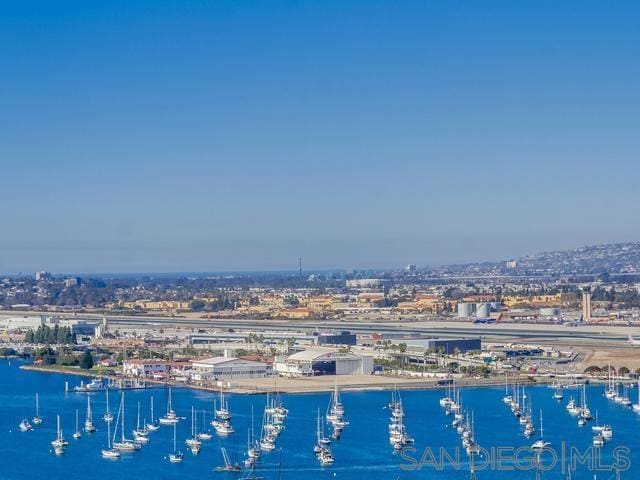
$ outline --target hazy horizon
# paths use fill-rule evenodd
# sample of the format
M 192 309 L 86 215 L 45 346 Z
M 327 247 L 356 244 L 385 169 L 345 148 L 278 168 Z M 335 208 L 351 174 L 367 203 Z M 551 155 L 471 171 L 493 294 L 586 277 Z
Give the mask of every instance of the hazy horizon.
M 544 251 L 639 239 L 640 227 L 635 220 L 640 164 L 637 160 L 640 68 L 638 16 L 640 5 L 635 2 L 479 2 L 369 1 L 281 2 L 206 2 L 141 0 L 122 3 L 28 0 L 6 4 L 0 17 L 2 130 L 1 135 L 0 272 L 192 272 L 295 270 L 301 255 L 307 269 L 390 268 L 501 260 Z

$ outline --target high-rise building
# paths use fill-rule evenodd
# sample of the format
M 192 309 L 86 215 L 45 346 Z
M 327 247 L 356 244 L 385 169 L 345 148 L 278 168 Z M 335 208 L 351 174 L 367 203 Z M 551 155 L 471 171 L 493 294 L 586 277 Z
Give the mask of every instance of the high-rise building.
M 51 278 L 51 274 L 48 272 L 44 271 L 40 271 L 35 273 L 35 280 L 38 281 L 43 281 L 50 280 Z
M 591 294 L 590 287 L 582 287 L 582 320 L 585 322 L 589 322 L 591 319 Z

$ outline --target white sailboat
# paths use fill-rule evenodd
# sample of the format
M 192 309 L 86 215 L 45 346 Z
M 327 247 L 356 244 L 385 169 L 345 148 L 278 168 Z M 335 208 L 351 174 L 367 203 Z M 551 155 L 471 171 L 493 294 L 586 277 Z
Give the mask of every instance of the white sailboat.
M 224 465 L 216 467 L 213 471 L 220 472 L 225 472 L 229 473 L 240 472 L 242 469 L 240 465 L 236 463 L 232 463 L 229 458 L 228 454 L 225 448 L 221 446 L 221 451 L 223 459 Z
M 118 428 L 118 424 L 116 421 L 116 428 L 114 432 L 114 438 L 112 444 L 113 448 L 122 451 L 126 451 L 126 452 L 139 450 L 141 447 L 141 443 L 127 439 L 126 440 L 125 433 L 125 404 L 124 391 L 122 391 L 121 396 L 121 401 L 118 415 L 120 420 L 121 437 L 120 442 L 116 442 L 115 439 L 117 432 Z
M 228 411 L 224 407 L 221 409 L 216 408 L 216 403 L 214 399 L 214 409 L 215 418 L 211 421 L 211 425 L 214 427 L 216 434 L 223 436 L 230 435 L 235 431 L 228 418 L 227 419 L 220 417 L 218 417 L 218 413 L 222 412 L 223 416 L 227 417 Z
M 155 420 L 154 413 L 154 399 L 153 394 L 150 399 L 150 413 L 151 417 L 150 422 L 146 423 L 146 427 L 149 432 L 150 430 L 150 432 L 159 430 L 159 423 Z
M 32 430 L 32 426 L 26 418 L 25 418 L 19 423 L 18 427 L 21 432 L 26 432 Z
M 564 396 L 562 389 L 562 387 L 560 383 L 557 383 L 555 386 L 553 397 L 554 399 L 559 401 L 562 400 L 563 400 Z
M 36 413 L 34 417 L 32 418 L 31 423 L 36 426 L 42 424 L 43 420 L 41 416 L 40 417 L 39 406 L 39 395 L 37 392 L 35 396 L 36 404 Z
M 56 455 L 60 455 L 64 453 L 64 447 L 68 446 L 68 442 L 64 438 L 63 433 L 61 428 L 61 424 L 60 415 L 57 415 L 57 430 L 56 439 L 51 442 L 52 447 L 54 448 L 54 452 Z
M 604 437 L 603 436 L 601 433 L 597 433 L 594 435 L 593 442 L 593 446 L 597 447 L 601 447 L 604 445 L 605 441 Z
M 628 390 L 628 385 L 624 384 L 623 387 L 623 393 L 620 399 L 619 403 L 627 407 L 632 406 L 632 402 L 629 397 Z
M 341 402 L 337 382 L 337 377 L 336 375 L 334 387 L 334 391 L 332 394 L 327 411 L 327 421 L 333 423 L 344 415 L 344 407 Z
M 551 445 L 550 442 L 548 442 L 544 440 L 543 432 L 543 421 L 542 410 L 540 410 L 540 437 L 537 441 L 532 444 L 531 448 L 535 450 L 541 450 Z
M 581 409 L 577 405 L 573 397 L 571 397 L 566 407 L 568 413 L 572 415 L 576 415 L 580 414 Z
M 640 377 L 638 380 L 637 388 L 638 392 L 638 396 L 637 403 L 633 404 L 632 409 L 636 412 L 640 413 Z
M 324 438 L 324 434 L 322 432 L 321 423 L 320 408 L 317 412 L 317 417 L 316 444 L 314 447 L 314 452 L 321 466 L 325 466 L 330 465 L 334 463 L 334 459 L 331 450 L 330 445 L 330 441 Z
M 96 431 L 96 427 L 93 423 L 91 405 L 90 401 L 91 395 L 87 395 L 87 406 L 86 417 L 84 427 L 85 432 L 90 433 L 92 433 Z
M 230 411 L 228 407 L 228 403 L 225 398 L 222 385 L 221 387 L 220 392 L 220 405 L 218 409 L 216 409 L 216 417 L 224 421 L 229 421 L 232 417 Z
M 112 447 L 111 440 L 111 431 L 110 429 L 111 421 L 107 421 L 107 448 L 101 450 L 101 457 L 109 459 L 116 459 L 120 457 L 120 452 Z M 116 425 L 117 427 L 117 422 Z
M 112 412 L 110 411 L 109 400 L 109 388 L 105 389 L 106 397 L 106 407 L 105 412 L 103 415 L 103 421 L 108 423 L 112 422 L 114 418 Z
M 608 368 L 608 372 L 607 387 L 605 391 L 605 397 L 609 399 L 613 399 L 617 396 L 617 392 L 615 387 L 614 386 L 613 380 L 611 374 L 611 366 L 609 363 Z
M 601 433 L 604 427 L 599 424 L 599 415 L 597 410 L 596 409 L 595 421 L 595 425 L 592 425 L 592 431 L 596 432 L 597 433 Z
M 213 437 L 210 431 L 206 429 L 206 411 L 202 409 L 202 431 L 198 432 L 197 436 L 198 440 L 205 441 L 211 440 Z
M 583 384 L 582 397 L 582 404 L 580 410 L 580 417 L 586 421 L 592 419 L 592 415 L 590 410 L 588 407 L 587 403 L 586 384 Z
M 275 442 L 276 438 L 274 430 L 268 428 L 269 423 L 268 418 L 268 414 L 265 408 L 263 416 L 263 421 L 261 431 L 261 438 L 259 443 L 261 450 L 269 452 L 275 449 Z
M 507 404 L 511 404 L 513 400 L 513 396 L 509 394 L 508 381 L 508 373 L 505 373 L 505 394 L 503 398 L 502 399 L 503 403 Z
M 176 436 L 177 422 L 173 422 L 173 453 L 170 454 L 168 458 L 171 463 L 182 463 L 183 461 L 184 456 L 182 452 L 177 450 Z
M 143 422 L 141 427 L 140 416 L 140 401 L 137 404 L 137 417 L 136 428 L 133 432 L 134 439 L 142 444 L 145 444 L 149 442 L 148 433 L 149 433 L 146 427 L 146 422 Z
M 185 440 L 185 444 L 190 448 L 191 452 L 195 455 L 199 454 L 201 447 L 201 442 L 198 438 L 197 434 L 196 425 L 195 410 L 192 405 L 191 418 L 191 437 Z
M 260 458 L 262 452 L 259 447 L 259 443 L 255 441 L 254 430 L 254 410 L 252 404 L 251 411 L 251 424 L 247 431 L 247 449 L 245 463 L 245 467 L 250 467 L 254 465 L 256 461 Z
M 82 435 L 79 428 L 79 411 L 80 410 L 76 409 L 76 429 L 73 435 L 72 435 L 74 439 L 79 439 L 83 436 Z
M 159 423 L 162 425 L 170 425 L 178 423 L 179 419 L 176 413 L 172 407 L 172 392 L 171 388 L 168 389 L 167 411 L 165 416 L 159 418 Z

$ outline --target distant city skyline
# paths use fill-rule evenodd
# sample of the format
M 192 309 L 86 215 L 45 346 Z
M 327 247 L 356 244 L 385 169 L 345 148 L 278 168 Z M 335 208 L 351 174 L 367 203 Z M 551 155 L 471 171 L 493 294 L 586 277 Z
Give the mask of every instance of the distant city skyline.
M 242 2 L 136 1 L 119 4 L 73 1 L 26 0 L 5 5 L 0 20 L 1 78 L 0 181 L 0 272 L 151 272 L 297 270 L 302 255 L 305 269 L 394 268 L 505 259 L 581 245 L 640 240 L 640 225 L 635 220 L 640 164 L 637 160 L 640 65 L 639 3 L 628 1 L 614 2 L 440 2 L 408 1 Z

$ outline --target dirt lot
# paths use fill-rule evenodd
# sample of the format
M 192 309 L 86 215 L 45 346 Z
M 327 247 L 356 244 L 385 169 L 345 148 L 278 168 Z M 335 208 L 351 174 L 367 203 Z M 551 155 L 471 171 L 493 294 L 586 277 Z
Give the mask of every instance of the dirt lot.
M 605 367 L 610 364 L 617 369 L 624 366 L 634 371 L 640 367 L 640 346 L 634 347 L 580 347 L 575 349 L 584 353 L 584 357 L 580 363 L 580 367 L 583 369 L 589 366 L 594 365 Z

